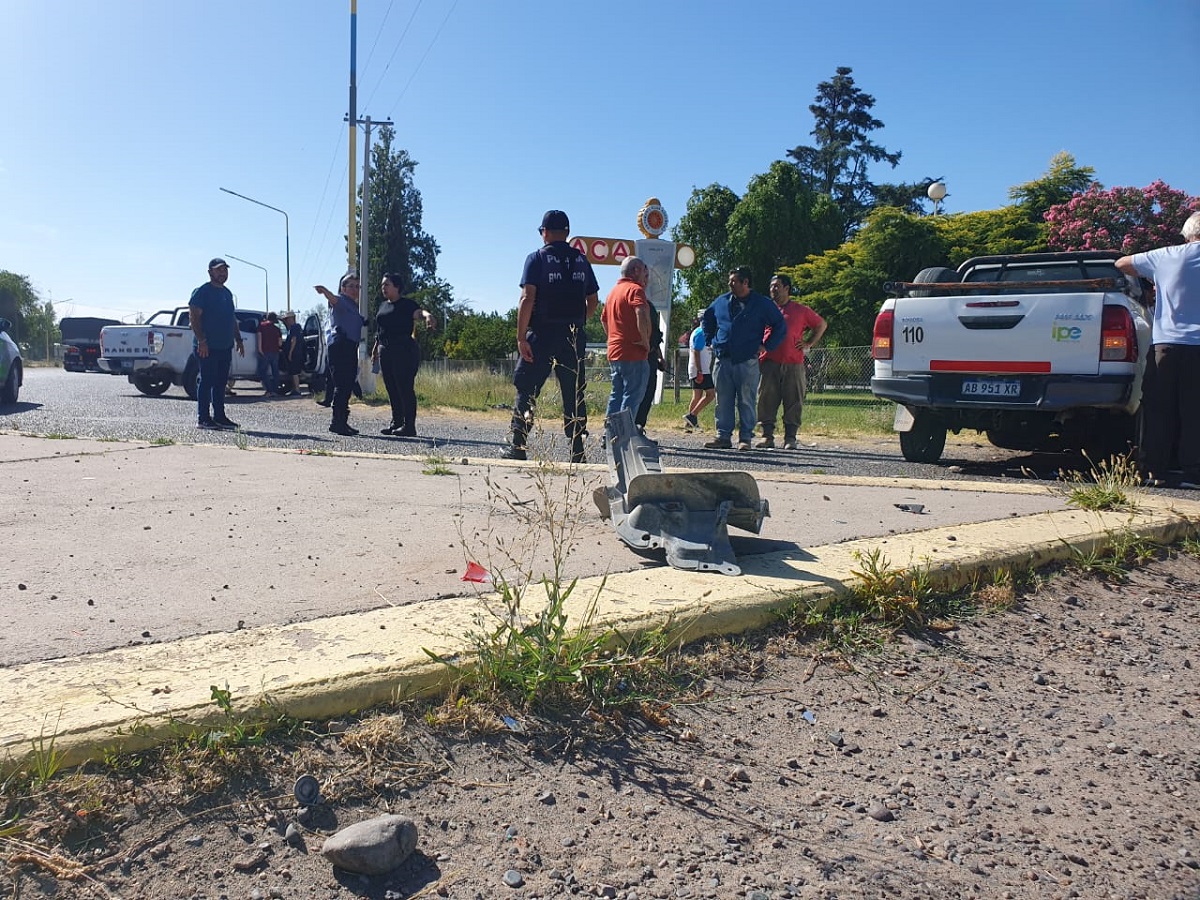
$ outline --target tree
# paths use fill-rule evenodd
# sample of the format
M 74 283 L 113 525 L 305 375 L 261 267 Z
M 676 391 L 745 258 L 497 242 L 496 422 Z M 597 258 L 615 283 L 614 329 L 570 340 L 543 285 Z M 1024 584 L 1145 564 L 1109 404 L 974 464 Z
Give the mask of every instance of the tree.
M 1200 198 L 1172 189 L 1159 179 L 1145 188 L 1117 187 L 1107 190 L 1097 183 L 1068 201 L 1051 207 L 1044 215 L 1048 226 L 1048 245 L 1055 250 L 1114 250 L 1126 254 L 1141 252 L 1157 247 L 1181 243 L 1180 228 L 1192 211 L 1200 208 Z
M 809 187 L 795 166 L 782 161 L 772 163 L 768 173 L 752 177 L 745 194 L 738 202 L 728 220 L 725 256 L 731 266 L 748 265 L 753 273 L 753 287 L 764 293 L 769 278 L 779 267 L 798 264 L 810 255 L 837 245 L 841 239 L 843 223 L 840 211 L 827 196 L 817 194 Z M 727 281 L 723 279 L 720 293 L 727 289 Z
M 378 296 L 378 280 L 386 272 L 399 273 L 405 280 L 405 291 L 418 291 L 436 277 L 438 244 L 422 227 L 422 197 L 414 182 L 416 163 L 403 148 L 393 147 L 394 129 L 385 125 L 380 127 L 371 150 L 369 272 L 374 284 L 362 286 L 373 298 Z M 361 187 L 360 197 L 355 240 L 361 232 Z
M 440 358 L 448 355 L 447 345 L 449 337 L 448 330 L 452 323 L 469 314 L 469 309 L 465 303 L 454 299 L 452 286 L 448 282 L 436 277 L 426 278 L 424 285 L 412 292 L 412 296 L 437 319 L 437 329 L 433 331 L 418 326 L 416 336 L 424 358 Z
M 928 190 L 930 185 L 944 179 L 939 177 L 927 177 L 918 182 L 881 183 L 874 186 L 874 207 L 894 207 L 913 214 L 921 214 L 925 212 L 925 204 L 928 200 Z
M 13 340 L 39 354 L 46 352 L 49 346 L 59 339 L 55 311 L 51 302 L 42 300 L 26 276 L 0 269 L 0 317 L 9 319 L 14 325 Z
M 1073 195 L 1084 192 L 1095 183 L 1093 167 L 1077 167 L 1075 157 L 1066 151 L 1061 151 L 1052 157 L 1049 168 L 1041 178 L 1009 188 L 1009 197 L 1013 199 L 1030 220 L 1042 224 L 1044 220 L 1044 215 L 1051 207 L 1069 201 Z
M 891 153 L 870 139 L 870 133 L 883 127 L 883 123 L 870 114 L 876 100 L 856 86 L 849 67 L 838 67 L 832 80 L 819 83 L 815 103 L 808 106 L 816 121 L 811 133 L 814 138 L 814 145 L 800 145 L 786 152 L 793 159 L 812 190 L 830 195 L 844 216 L 844 235 L 848 236 L 860 226 L 869 210 L 875 205 L 876 186 L 868 179 L 867 170 L 871 162 L 885 162 L 894 168 L 902 157 L 900 152 Z
M 854 239 L 805 262 L 782 270 L 792 278 L 797 295 L 829 321 L 826 342 L 833 346 L 858 346 L 869 344 L 875 315 L 885 296 L 883 285 L 888 280 L 911 280 L 920 269 L 944 262 L 946 250 L 935 220 L 940 217 L 911 215 L 895 208 L 883 207 L 872 212 Z
M 672 240 L 690 245 L 697 255 L 693 266 L 677 271 L 678 285 L 686 296 L 682 305 L 692 314 L 705 306 L 715 297 L 727 289 L 727 275 L 733 265 L 728 253 L 728 223 L 740 198 L 727 186 L 714 183 L 702 189 L 693 189 L 684 213 L 672 232 Z
M 446 356 L 453 359 L 494 360 L 507 358 L 513 353 L 516 345 L 516 308 L 503 315 L 498 313 L 480 314 L 472 313 L 461 316 L 458 321 L 447 326 L 446 339 Z
M 994 209 L 943 216 L 930 217 L 940 235 L 946 250 L 945 264 L 954 269 L 970 257 L 1019 253 L 1047 252 L 1048 248 L 1046 242 L 1045 225 L 1030 220 L 1026 210 L 1019 204 Z

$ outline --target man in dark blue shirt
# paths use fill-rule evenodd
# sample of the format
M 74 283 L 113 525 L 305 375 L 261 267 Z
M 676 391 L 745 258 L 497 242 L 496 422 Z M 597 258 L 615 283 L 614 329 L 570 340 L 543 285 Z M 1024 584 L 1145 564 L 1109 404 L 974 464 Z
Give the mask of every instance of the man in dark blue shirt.
M 208 272 L 210 281 L 194 290 L 189 302 L 189 322 L 194 335 L 194 351 L 198 360 L 199 377 L 197 389 L 198 427 L 202 429 L 231 430 L 239 427 L 225 415 L 224 398 L 232 362 L 232 352 L 235 345 L 240 355 L 244 355 L 244 348 L 235 313 L 233 295 L 225 285 L 230 270 L 225 259 L 215 258 L 209 262 Z
M 520 356 L 513 375 L 516 398 L 511 424 L 512 436 L 510 447 L 502 454 L 502 458 L 522 460 L 527 459 L 526 442 L 533 422 L 535 401 L 552 369 L 558 379 L 562 395 L 565 432 L 571 443 L 571 459 L 578 464 L 585 461 L 583 436 L 586 432 L 587 416 L 584 396 L 586 337 L 584 330 L 585 321 L 594 314 L 598 305 L 598 282 L 586 257 L 567 243 L 570 227 L 566 213 L 560 210 L 546 211 L 539 229 L 545 245 L 527 257 L 523 270 L 517 320 L 517 346 Z
M 751 290 L 751 270 L 742 265 L 729 273 L 730 292 L 718 296 L 702 314 L 703 329 L 714 354 L 714 379 L 717 393 L 716 416 L 717 437 L 703 445 L 709 449 L 731 449 L 736 410 L 739 435 L 738 450 L 750 450 L 757 417 L 756 405 L 760 374 L 758 356 L 761 349 L 774 350 L 786 337 L 786 323 L 778 307 L 768 298 Z M 768 327 L 772 331 L 764 344 L 764 332 Z

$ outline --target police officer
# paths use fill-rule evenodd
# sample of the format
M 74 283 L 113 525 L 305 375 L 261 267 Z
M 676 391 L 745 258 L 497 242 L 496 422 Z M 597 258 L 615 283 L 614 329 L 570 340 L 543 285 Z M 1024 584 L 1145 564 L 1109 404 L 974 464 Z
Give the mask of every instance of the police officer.
M 565 242 L 571 228 L 566 213 L 559 209 L 545 212 L 540 230 L 545 245 L 527 257 L 523 270 L 517 320 L 517 347 L 520 356 L 513 375 L 516 398 L 513 412 L 511 445 L 501 456 L 507 459 L 527 459 L 526 442 L 533 420 L 535 402 L 552 368 L 562 391 L 565 433 L 571 442 L 571 462 L 585 462 L 583 436 L 586 432 L 585 375 L 585 321 L 594 314 L 598 305 L 598 284 L 587 257 Z

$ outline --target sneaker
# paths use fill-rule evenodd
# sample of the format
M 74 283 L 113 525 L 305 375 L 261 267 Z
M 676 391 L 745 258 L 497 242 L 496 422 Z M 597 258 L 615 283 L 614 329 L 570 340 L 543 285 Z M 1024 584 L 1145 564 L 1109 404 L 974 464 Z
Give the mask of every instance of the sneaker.
M 390 425 L 380 430 L 380 435 L 391 436 L 395 435 L 397 431 L 397 427 L 393 425 Z
M 707 449 L 732 449 L 732 444 L 729 438 L 719 437 L 705 443 L 704 446 Z
M 683 418 L 685 422 L 685 428 L 688 430 L 698 429 L 699 425 L 697 416 L 689 413 L 684 415 Z
M 1155 477 L 1146 477 L 1141 482 L 1142 486 L 1154 488 L 1163 488 L 1168 486 L 1167 480 Z
M 204 430 L 220 430 L 214 421 L 210 418 L 206 419 L 198 420 L 197 428 Z
M 775 442 L 773 436 L 768 435 L 761 438 L 755 445 L 756 448 L 761 449 L 771 449 L 775 448 Z
M 317 400 L 316 403 L 317 405 L 328 408 L 331 406 L 332 401 L 330 398 L 325 400 Z
M 329 425 L 329 432 L 345 436 L 354 436 L 359 434 L 358 430 L 346 424 L 335 425 Z
M 500 454 L 500 458 L 512 460 L 527 460 L 527 454 L 524 447 L 510 446 Z
M 739 441 L 737 448 L 740 451 L 750 451 L 752 448 L 750 441 Z
M 213 421 L 216 427 L 221 430 L 236 430 L 241 426 L 225 417 L 220 419 L 214 419 Z
M 793 451 L 798 449 L 798 444 L 796 439 L 787 439 L 783 445 L 783 449 Z

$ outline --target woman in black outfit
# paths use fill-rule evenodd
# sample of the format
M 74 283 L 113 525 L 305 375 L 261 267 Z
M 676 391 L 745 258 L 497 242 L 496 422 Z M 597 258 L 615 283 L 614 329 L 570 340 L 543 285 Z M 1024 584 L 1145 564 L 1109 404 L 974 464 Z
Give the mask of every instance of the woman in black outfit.
M 394 273 L 384 274 L 380 288 L 384 298 L 376 313 L 377 338 L 372 353 L 373 360 L 378 360 L 392 410 L 392 418 L 389 426 L 380 431 L 385 435 L 415 437 L 416 398 L 414 384 L 420 361 L 420 348 L 413 334 L 416 320 L 423 320 L 426 327 L 431 330 L 437 325 L 434 317 L 410 297 L 401 297 L 403 277 Z

